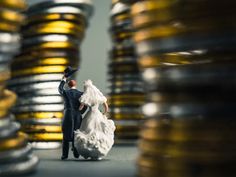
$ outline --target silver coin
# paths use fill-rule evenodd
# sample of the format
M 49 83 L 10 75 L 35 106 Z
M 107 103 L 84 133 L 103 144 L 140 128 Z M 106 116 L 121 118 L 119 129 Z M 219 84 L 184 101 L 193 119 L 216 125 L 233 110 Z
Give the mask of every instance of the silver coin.
M 112 22 L 110 29 L 109 27 L 109 32 L 112 34 L 117 34 L 115 33 L 124 31 L 130 32 L 128 31 L 133 32 L 134 30 L 134 28 L 132 26 L 132 19 L 123 19 L 125 20 L 121 20 L 117 22 L 118 21 L 112 20 L 111 19 L 111 24 Z
M 142 109 L 143 113 L 147 118 L 149 117 L 154 118 L 159 117 L 177 118 L 180 119 L 194 119 L 198 120 L 215 119 L 219 119 L 217 120 L 224 118 L 224 120 L 234 119 L 235 115 L 234 109 L 236 105 L 235 103 L 216 102 L 202 103 L 183 102 L 179 103 L 175 102 L 171 103 L 160 103 L 150 102 L 143 105 Z
M 20 99 L 21 96 L 22 98 L 25 97 L 43 96 L 50 96 L 48 95 L 55 96 L 59 96 L 58 88 L 51 88 L 47 89 L 47 88 L 45 89 L 32 89 L 27 91 L 25 90 L 17 90 L 19 91 L 15 90 L 15 91 Z M 44 93 L 47 91 L 49 91 L 48 93 Z M 14 89 L 10 89 L 13 90 L 14 92 Z
M 236 48 L 235 47 L 236 39 L 236 35 L 233 33 L 229 33 L 226 35 L 219 34 L 219 35 L 210 34 L 203 36 L 194 36 L 176 37 L 172 37 L 161 39 L 157 39 L 141 41 L 136 43 L 136 51 L 139 56 L 145 55 L 147 54 L 160 53 L 158 54 L 164 53 L 177 52 L 193 50 L 199 49 L 199 50 L 207 48 L 207 49 L 212 50 L 216 49 L 221 50 L 227 49 L 227 50 Z
M 26 157 L 32 153 L 32 149 L 31 145 L 27 145 L 26 147 L 23 147 L 19 149 L 14 149 L 1 152 L 0 153 L 0 165 L 1 163 L 5 163 L 21 161 Z
M 6 176 L 6 175 L 10 176 L 15 175 L 23 175 L 31 172 L 35 170 L 35 169 L 38 164 L 39 160 L 37 156 L 33 155 L 28 155 L 26 160 L 20 162 L 5 164 L 0 166 L 0 175 L 2 176 Z
M 61 147 L 61 143 L 59 142 L 31 142 L 32 147 L 35 149 L 56 149 Z
M 38 3 L 33 5 L 28 9 L 27 14 L 30 15 L 35 14 L 41 11 L 43 11 L 47 9 L 50 10 L 51 8 L 58 7 L 56 6 L 62 7 L 60 11 L 59 10 L 59 14 L 65 5 L 66 8 L 67 6 L 76 7 L 79 9 L 81 9 L 83 13 L 84 13 L 87 18 L 91 17 L 93 13 L 93 5 L 91 1 L 92 0 L 50 0 L 52 1 L 47 1 Z M 69 12 L 72 13 L 75 11 L 65 11 L 67 13 Z
M 69 12 L 73 14 L 76 14 L 84 16 L 85 18 L 89 18 L 89 16 L 88 12 L 84 11 L 81 9 L 76 7 L 68 6 L 64 5 L 64 6 L 51 7 L 51 8 L 40 11 L 40 13 L 58 13 L 62 14 L 63 13 L 67 13 Z
M 16 85 L 11 87 L 11 90 L 15 91 L 16 93 L 21 92 L 31 92 L 36 90 L 45 89 L 49 89 L 58 88 L 58 87 L 60 83 L 61 82 L 50 81 L 49 82 L 45 82 L 35 83 L 30 84 L 26 86 Z
M 3 117 L 5 118 L 1 118 L 0 121 L 0 131 L 3 127 L 4 128 L 10 125 L 11 119 L 8 117 Z
M 144 93 L 144 89 L 141 87 L 128 87 L 124 86 L 126 87 L 121 87 L 109 88 L 107 89 L 107 93 L 112 94 L 128 93 Z
M 3 63 L 5 64 L 0 64 L 0 74 L 3 73 L 10 72 L 10 64 L 8 63 Z
M 56 112 L 63 111 L 64 107 L 64 105 L 62 104 L 45 104 L 43 105 L 31 105 L 23 106 L 13 107 L 12 110 L 14 113 L 33 112 L 51 112 L 49 111 Z
M 20 39 L 20 35 L 16 33 L 10 33 L 4 32 L 0 32 L 0 44 L 4 43 L 5 44 L 12 44 L 19 43 Z
M 109 107 L 109 112 L 115 114 L 142 114 L 142 109 L 141 111 L 140 107 L 111 107 L 110 109 Z
M 46 42 L 64 42 L 68 41 L 75 44 L 75 45 L 79 45 L 79 41 L 73 37 L 67 35 L 57 34 L 52 34 L 48 35 L 42 35 L 34 37 L 27 38 L 23 40 L 23 47 L 31 47 L 31 46 Z
M 146 86 L 147 90 L 158 90 L 165 89 L 169 88 L 173 90 L 178 89 L 187 90 L 185 89 L 194 90 L 198 90 L 203 89 L 207 90 L 207 87 L 212 88 L 215 86 L 215 90 L 219 89 L 230 90 L 236 88 L 235 83 L 232 78 L 236 77 L 236 69 L 234 65 L 230 64 L 224 64 L 224 65 L 215 63 L 217 64 L 204 64 L 180 66 L 169 67 L 147 68 L 142 71 L 142 76 Z M 219 80 L 224 80 L 224 84 L 220 83 Z
M 122 13 L 129 12 L 130 10 L 130 6 L 124 3 L 118 2 L 119 3 L 115 3 L 112 7 L 111 11 L 110 12 L 110 16 L 112 17 L 118 15 Z
M 40 119 L 35 118 L 31 117 L 33 118 L 23 119 L 19 119 L 18 121 L 23 125 L 61 125 L 62 119 L 56 118 Z
M 37 82 L 54 81 L 60 82 L 62 78 L 63 74 L 38 74 L 40 75 L 24 76 L 26 77 L 12 78 L 13 79 L 9 80 L 8 85 L 10 86 L 22 84 L 28 84 Z
M 0 139 L 4 139 L 8 137 L 11 137 L 16 134 L 16 133 L 20 128 L 20 124 L 16 122 L 11 122 L 9 126 L 5 128 L 0 129 Z
M 121 86 L 128 87 L 132 86 L 131 87 L 133 86 L 138 87 L 142 87 L 143 86 L 143 82 L 141 80 L 140 78 L 140 80 L 136 80 L 136 81 L 133 80 L 129 81 L 131 80 L 123 81 L 120 83 L 116 83 L 116 81 L 112 82 L 110 82 L 108 83 L 108 87 L 121 87 L 119 86 L 123 87 Z
M 17 100 L 16 106 L 30 105 L 39 104 L 56 104 L 60 103 L 59 104 L 64 102 L 62 97 L 60 96 L 33 96 L 31 97 L 19 97 L 21 98 Z
M 11 53 L 13 55 L 17 53 L 20 47 L 20 38 L 19 34 L 14 33 L 10 33 L 0 32 L 0 54 L 1 52 L 4 53 Z
M 0 52 L 0 63 L 2 63 L 11 62 L 11 61 L 13 58 L 12 54 L 8 54 L 6 53 L 4 54 Z
M 24 99 L 22 98 L 27 97 L 42 96 L 60 96 L 59 91 L 58 93 L 58 88 L 54 88 L 50 89 L 42 89 L 38 90 L 37 88 L 37 90 L 33 90 L 32 92 L 32 90 L 27 92 L 19 92 L 16 94 L 21 95 L 25 95 L 21 98 Z M 19 99 L 21 99 L 20 96 Z

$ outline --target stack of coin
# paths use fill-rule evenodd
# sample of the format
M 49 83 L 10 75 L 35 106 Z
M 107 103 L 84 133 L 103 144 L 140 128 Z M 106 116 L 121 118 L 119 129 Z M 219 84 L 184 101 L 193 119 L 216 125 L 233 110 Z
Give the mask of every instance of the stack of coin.
M 111 7 L 111 24 L 110 31 L 113 44 L 113 48 L 110 52 L 109 71 L 109 77 L 108 79 L 109 83 L 108 87 L 109 91 L 110 117 L 116 122 L 115 143 L 132 143 L 137 140 L 139 131 L 140 123 L 143 119 L 143 116 L 141 112 L 140 107 L 144 102 L 144 98 L 143 87 L 140 74 L 138 68 L 137 58 L 135 54 L 133 39 L 133 29 L 131 24 L 130 7 L 134 1 L 130 1 L 114 0 Z
M 28 140 L 27 136 L 19 131 L 20 127 L 19 123 L 14 122 L 14 117 L 10 112 L 10 108 L 15 104 L 16 98 L 16 94 L 6 89 L 6 83 L 10 76 L 10 64 L 14 55 L 18 52 L 20 45 L 20 39 L 19 30 L 21 25 L 24 21 L 24 15 L 20 12 L 26 8 L 26 4 L 24 0 L 1 0 L 0 3 L 0 69 L 0 176 L 25 174 L 34 170 L 38 162 L 38 158 L 32 154 L 32 148 L 28 144 Z
M 236 36 L 234 20 L 236 16 L 235 5 L 235 0 L 223 1 L 201 0 L 194 1 L 176 0 L 148 0 L 136 3 L 131 7 L 132 23 L 135 31 L 133 36 L 138 57 L 138 62 L 141 69 L 145 87 L 147 101 L 142 110 L 146 118 L 151 118 L 146 121 L 140 133 L 141 137 L 139 145 L 141 153 L 138 159 L 138 174 L 142 177 L 184 177 L 195 176 L 200 177 L 235 176 L 236 172 L 234 166 L 236 159 L 235 153 L 236 143 L 236 122 L 235 118 L 236 114 L 234 107 L 236 103 L 235 85 L 236 67 L 235 55 L 236 47 Z
M 17 119 L 22 125 L 22 130 L 27 133 L 32 144 L 36 148 L 55 148 L 60 146 L 60 142 L 62 138 L 61 127 L 61 122 L 63 115 L 63 99 L 59 94 L 58 87 L 63 75 L 64 69 L 68 66 L 75 68 L 79 68 L 79 47 L 84 37 L 85 31 L 88 26 L 88 21 L 93 11 L 93 7 L 90 0 L 51 0 L 33 4 L 27 9 L 26 13 L 27 19 L 26 24 L 22 27 L 23 43 L 21 53 L 17 56 L 12 64 L 13 77 L 8 86 L 17 93 L 19 98 L 13 110 Z

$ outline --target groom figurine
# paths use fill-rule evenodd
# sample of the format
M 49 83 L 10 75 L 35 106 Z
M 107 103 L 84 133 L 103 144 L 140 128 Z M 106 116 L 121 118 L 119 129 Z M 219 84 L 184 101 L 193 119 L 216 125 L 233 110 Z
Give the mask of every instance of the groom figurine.
M 70 89 L 66 90 L 64 88 L 66 81 L 71 75 L 77 71 L 78 70 L 72 69 L 70 66 L 65 69 L 63 78 L 62 79 L 58 88 L 60 95 L 62 95 L 64 99 L 64 117 L 62 123 L 63 140 L 62 145 L 62 154 L 61 159 L 64 160 L 68 158 L 69 146 L 69 142 L 72 142 L 72 148 L 73 154 L 75 158 L 79 158 L 79 154 L 74 146 L 74 130 L 79 129 L 82 121 L 82 114 L 86 111 L 86 107 L 80 111 L 79 109 L 80 105 L 79 99 L 83 93 L 77 90 L 76 87 L 76 82 L 75 80 L 71 80 L 67 83 Z

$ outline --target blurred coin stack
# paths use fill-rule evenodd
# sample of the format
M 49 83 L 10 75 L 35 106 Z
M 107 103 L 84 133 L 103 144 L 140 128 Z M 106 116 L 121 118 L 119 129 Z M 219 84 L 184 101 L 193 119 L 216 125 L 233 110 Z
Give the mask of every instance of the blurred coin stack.
M 20 45 L 20 38 L 19 29 L 24 20 L 24 15 L 20 12 L 25 9 L 26 5 L 24 0 L 1 0 L 0 3 L 0 176 L 10 175 L 8 176 L 23 174 L 31 172 L 34 170 L 38 163 L 38 158 L 32 154 L 32 149 L 28 144 L 28 140 L 27 136 L 19 131 L 20 127 L 19 123 L 15 122 L 13 117 L 10 112 L 11 107 L 15 104 L 16 100 L 16 94 L 6 89 L 6 83 L 10 76 L 10 64 L 14 55 L 18 52 Z
M 143 107 L 143 112 L 146 118 L 150 118 L 143 126 L 140 134 L 141 138 L 139 145 L 141 153 L 138 159 L 138 175 L 142 177 L 212 177 L 223 176 L 232 177 L 236 175 L 234 166 L 236 159 L 236 118 L 236 96 L 235 92 L 236 86 L 235 78 L 236 74 L 236 62 L 235 58 L 236 54 L 236 33 L 234 20 L 236 16 L 236 4 L 234 0 L 224 1 L 200 0 L 195 1 L 175 0 L 149 0 L 134 4 L 131 9 L 135 45 L 139 64 L 144 82 L 147 102 Z
M 28 8 L 26 12 L 27 18 L 27 23 L 22 27 L 23 43 L 21 53 L 17 56 L 12 64 L 13 77 L 9 84 L 10 88 L 16 92 L 19 98 L 14 108 L 14 112 L 18 121 L 22 124 L 22 128 L 24 132 L 28 133 L 30 140 L 35 148 L 54 148 L 58 147 L 62 138 L 61 127 L 61 120 L 63 116 L 63 99 L 59 94 L 58 87 L 64 71 L 67 66 L 71 66 L 78 69 L 79 63 L 79 47 L 85 35 L 85 30 L 88 25 L 88 20 L 94 10 L 90 0 L 51 0 L 34 4 Z
M 141 112 L 140 107 L 144 102 L 144 96 L 142 83 L 138 68 L 137 59 L 135 54 L 134 45 L 132 38 L 133 34 L 133 30 L 131 24 L 130 7 L 133 1 L 127 1 L 115 0 L 112 1 L 111 14 L 111 24 L 110 31 L 113 44 L 113 48 L 110 52 L 109 71 L 109 77 L 108 79 L 109 83 L 108 87 L 109 91 L 110 117 L 114 120 L 116 125 L 115 140 L 116 143 L 132 143 L 136 141 L 138 137 L 139 127 L 140 123 L 143 119 L 143 116 Z

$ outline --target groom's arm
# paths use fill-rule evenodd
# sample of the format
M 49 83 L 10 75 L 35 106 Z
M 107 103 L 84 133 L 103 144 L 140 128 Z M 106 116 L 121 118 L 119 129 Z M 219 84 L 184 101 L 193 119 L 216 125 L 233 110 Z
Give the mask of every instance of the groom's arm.
M 60 95 L 64 95 L 65 93 L 65 91 L 64 87 L 66 82 L 66 77 L 65 79 L 64 75 L 59 85 L 58 90 L 60 94 Z
M 80 110 L 80 113 L 83 114 L 86 112 L 87 108 L 86 104 L 85 106 L 84 104 L 82 110 Z

